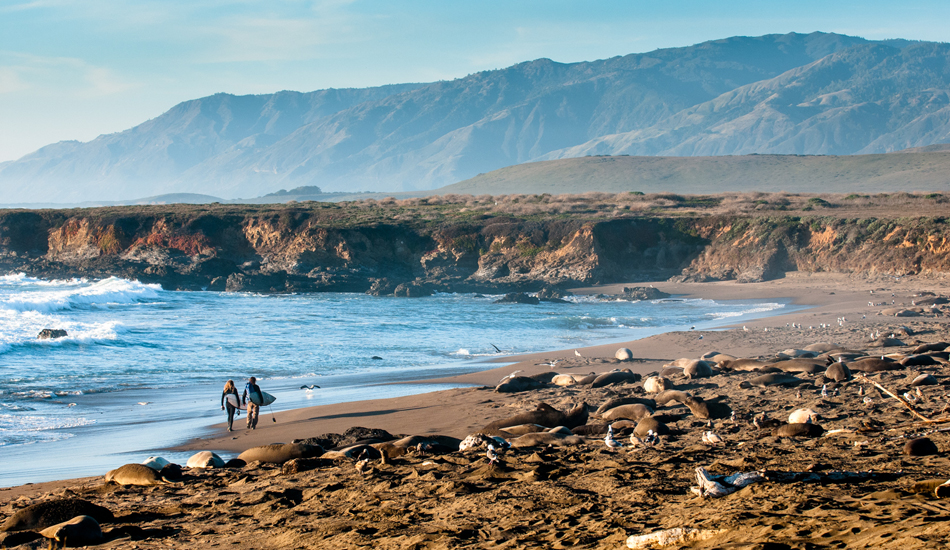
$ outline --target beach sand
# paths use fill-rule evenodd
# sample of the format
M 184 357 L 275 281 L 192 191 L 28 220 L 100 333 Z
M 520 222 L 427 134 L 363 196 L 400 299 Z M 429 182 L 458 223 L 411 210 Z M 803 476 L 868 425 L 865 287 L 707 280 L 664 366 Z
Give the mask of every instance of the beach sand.
M 111 509 L 117 516 L 113 540 L 98 547 L 203 548 L 236 544 L 249 548 L 624 548 L 627 537 L 675 528 L 698 529 L 691 536 L 705 539 L 671 546 L 697 548 L 940 548 L 950 533 L 950 502 L 913 485 L 932 478 L 950 479 L 948 424 L 919 422 L 899 401 L 883 394 L 872 381 L 899 394 L 909 392 L 925 417 L 946 417 L 950 371 L 944 360 L 935 364 L 874 373 L 835 385 L 824 398 L 815 375 L 798 374 L 804 383 L 796 387 L 742 387 L 759 373 L 727 372 L 696 380 L 673 377 L 676 388 L 728 406 L 737 416 L 702 420 L 674 401 L 653 414 L 671 429 L 656 445 L 631 446 L 628 427 L 617 431 L 624 448 L 607 449 L 602 434 L 587 436 L 581 445 L 509 449 L 499 463 L 490 465 L 483 450 L 468 452 L 417 451 L 368 463 L 361 474 L 354 459 L 323 459 L 309 463 L 310 470 L 284 474 L 279 466 L 252 463 L 243 468 L 188 470 L 180 483 L 152 487 L 120 487 L 97 477 L 0 489 L 0 514 L 7 516 L 30 504 L 64 496 L 83 498 Z M 842 274 L 795 274 L 769 283 L 651 283 L 671 294 L 717 299 L 788 299 L 809 309 L 761 319 L 724 330 L 671 332 L 621 344 L 557 351 L 507 358 L 496 368 L 431 382 L 468 384 L 472 387 L 397 398 L 299 409 L 262 417 L 258 429 L 228 433 L 221 424 L 214 433 L 176 449 L 239 452 L 258 445 L 340 434 L 353 427 L 380 429 L 394 435 L 467 437 L 493 422 L 547 404 L 563 412 L 582 402 L 590 406 L 589 424 L 604 423 L 592 413 L 610 398 L 644 396 L 641 383 L 599 387 L 550 385 L 520 393 L 497 393 L 493 388 L 508 374 L 598 373 L 624 367 L 642 375 L 659 372 L 667 362 L 715 351 L 741 357 L 771 357 L 783 350 L 825 341 L 873 355 L 907 352 L 920 342 L 950 341 L 947 315 L 902 318 L 877 314 L 892 306 L 909 306 L 923 290 L 950 295 L 950 282 L 911 278 L 856 279 Z M 759 471 L 767 478 L 719 499 L 692 494 L 698 466 L 720 475 Z M 778 437 L 767 423 L 783 421 L 797 408 L 812 408 L 826 434 L 819 437 Z M 935 443 L 940 454 L 920 457 L 901 454 L 907 439 L 925 435 Z M 870 333 L 893 334 L 906 345 L 870 349 Z M 922 373 L 932 373 L 938 384 L 920 387 L 920 397 L 909 382 Z M 621 346 L 631 349 L 634 360 L 621 363 L 612 357 Z M 704 431 L 716 432 L 725 442 L 710 446 L 701 440 Z M 611 294 L 624 285 L 574 291 Z M 22 546 L 46 548 L 45 540 Z M 844 480 L 839 471 L 855 473 Z

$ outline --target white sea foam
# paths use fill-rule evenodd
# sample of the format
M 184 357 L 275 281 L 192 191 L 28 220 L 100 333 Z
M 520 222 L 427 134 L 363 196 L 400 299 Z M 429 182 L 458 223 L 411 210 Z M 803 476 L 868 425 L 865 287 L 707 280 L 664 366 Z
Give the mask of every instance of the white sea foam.
M 17 276 L 5 276 L 4 285 L 0 286 L 0 309 L 24 312 L 31 311 L 47 313 L 69 309 L 79 306 L 105 306 L 113 304 L 128 304 L 158 299 L 162 290 L 160 285 L 142 283 L 113 277 L 92 283 L 81 279 L 66 281 L 45 282 Z
M 67 432 L 53 431 L 91 425 L 96 421 L 82 417 L 59 417 L 37 416 L 25 416 L 5 414 L 0 414 L 0 446 L 32 443 L 44 441 L 55 441 L 73 437 L 73 434 Z
M 757 306 L 744 309 L 739 311 L 723 312 L 712 312 L 707 314 L 707 317 L 718 320 L 729 318 L 738 317 L 749 314 L 770 312 L 776 309 L 780 309 L 785 307 L 784 304 L 774 303 L 765 303 Z
M 45 314 L 35 311 L 18 311 L 7 309 L 0 309 L 0 354 L 7 352 L 14 346 L 24 344 L 52 346 L 57 346 L 69 343 L 85 343 L 116 340 L 122 329 L 121 325 L 116 321 L 92 322 L 84 322 L 64 319 L 56 315 Z M 66 330 L 67 336 L 62 338 L 43 340 L 37 340 L 37 336 L 44 328 L 54 328 Z

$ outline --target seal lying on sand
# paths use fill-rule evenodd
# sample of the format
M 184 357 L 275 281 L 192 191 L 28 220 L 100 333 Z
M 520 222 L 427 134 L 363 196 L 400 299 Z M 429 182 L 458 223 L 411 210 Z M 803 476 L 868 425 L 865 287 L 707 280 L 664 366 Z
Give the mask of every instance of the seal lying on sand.
M 656 409 L 656 402 L 652 399 L 637 397 L 623 397 L 619 398 L 612 398 L 599 407 L 594 414 L 599 416 L 611 409 L 622 405 L 635 404 L 639 403 L 652 409 Z
M 511 440 L 511 446 L 516 448 L 551 445 L 556 447 L 581 445 L 585 442 L 581 436 L 561 434 L 563 433 L 540 432 L 527 434 Z
M 588 417 L 587 405 L 583 402 L 566 413 L 557 410 L 544 402 L 537 406 L 536 410 L 515 415 L 511 417 L 493 422 L 486 426 L 483 431 L 488 432 L 522 424 L 536 424 L 550 428 L 558 426 L 564 426 L 571 428 L 586 424 Z
M 97 545 L 105 541 L 100 525 L 94 518 L 87 515 L 80 515 L 69 520 L 47 528 L 41 531 L 41 535 L 46 538 L 58 542 L 62 542 L 71 546 L 78 546 Z
M 18 511 L 5 521 L 0 528 L 0 532 L 27 530 L 40 530 L 57 524 L 78 516 L 91 516 L 99 522 L 109 522 L 114 520 L 113 513 L 108 509 L 85 500 L 76 498 L 67 498 L 48 501 L 31 505 Z
M 291 443 L 287 444 L 279 443 L 268 445 L 254 447 L 245 451 L 238 456 L 238 458 L 248 463 L 255 461 L 266 463 L 282 464 L 287 461 L 296 458 L 307 458 L 318 457 L 323 454 L 323 449 L 317 446 L 300 443 Z
M 807 382 L 807 380 L 801 379 L 794 376 L 783 374 L 772 373 L 763 375 L 741 382 L 739 387 L 743 388 L 747 388 L 755 386 L 762 387 L 773 386 L 777 385 L 784 386 L 795 386 Z
M 114 470 L 109 471 L 105 477 L 106 482 L 112 482 L 122 485 L 134 485 L 143 486 L 160 485 L 166 483 L 173 483 L 173 480 L 167 479 L 159 472 L 147 466 L 140 464 L 126 464 Z
M 601 387 L 614 384 L 633 383 L 640 381 L 641 375 L 630 371 L 629 368 L 621 371 L 613 371 L 601 374 L 592 382 L 591 386 L 595 388 Z
M 201 451 L 190 457 L 185 465 L 189 468 L 219 468 L 224 467 L 225 461 L 215 453 L 208 451 Z
M 637 403 L 631 404 L 621 405 L 608 410 L 602 416 L 604 420 L 611 421 L 623 419 L 638 421 L 643 418 L 652 415 L 654 411 L 645 405 Z

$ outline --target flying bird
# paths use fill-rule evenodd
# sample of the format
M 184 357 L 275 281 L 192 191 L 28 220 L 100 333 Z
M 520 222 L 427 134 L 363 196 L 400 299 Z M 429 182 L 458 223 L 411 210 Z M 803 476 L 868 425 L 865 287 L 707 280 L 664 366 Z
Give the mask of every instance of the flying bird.
M 314 389 L 320 389 L 321 387 L 317 385 L 313 384 L 309 385 L 304 385 L 300 386 L 300 389 L 303 389 L 308 391 L 309 392 L 313 390 Z
M 499 353 L 504 353 L 498 347 L 493 344 L 489 344 Z
M 575 356 L 579 358 L 583 358 L 583 356 L 578 352 L 580 351 L 574 350 L 574 352 Z

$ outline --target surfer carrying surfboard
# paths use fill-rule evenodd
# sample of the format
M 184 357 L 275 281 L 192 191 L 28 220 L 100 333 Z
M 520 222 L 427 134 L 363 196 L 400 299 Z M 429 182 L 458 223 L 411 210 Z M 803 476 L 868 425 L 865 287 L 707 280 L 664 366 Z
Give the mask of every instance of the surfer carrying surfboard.
M 228 432 L 232 431 L 233 420 L 236 412 L 239 414 L 240 406 L 240 399 L 233 380 L 228 380 L 224 387 L 221 400 L 222 405 L 221 406 L 222 410 L 227 410 L 228 420 Z
M 257 384 L 255 377 L 250 377 L 249 381 L 244 390 L 242 397 L 242 403 L 247 406 L 247 427 L 250 429 L 256 429 L 259 413 L 260 406 L 263 401 L 263 392 Z

